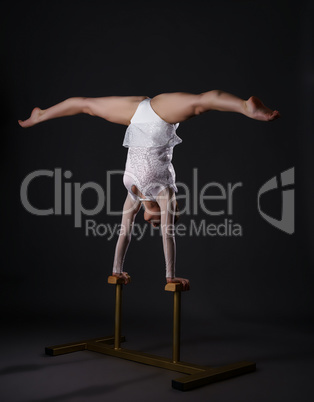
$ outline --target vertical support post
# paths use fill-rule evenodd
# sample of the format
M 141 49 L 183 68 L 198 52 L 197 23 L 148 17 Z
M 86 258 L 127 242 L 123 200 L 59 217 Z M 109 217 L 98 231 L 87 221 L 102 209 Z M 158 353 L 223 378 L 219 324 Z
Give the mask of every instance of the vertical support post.
M 109 276 L 108 279 L 108 283 L 111 284 L 115 285 L 116 289 L 115 302 L 115 321 L 114 342 L 114 349 L 117 350 L 121 349 L 120 345 L 121 343 L 121 329 L 122 301 L 122 292 L 124 281 L 125 283 L 124 279 L 116 277 L 117 276 Z M 128 275 L 129 281 L 130 282 L 132 278 Z
M 176 363 L 180 362 L 180 341 L 181 309 L 181 293 L 183 290 L 183 285 L 180 283 L 168 283 L 165 287 L 165 291 L 170 291 L 174 293 L 173 322 L 173 342 L 172 363 Z
M 121 322 L 122 302 L 122 284 L 117 283 L 116 286 L 116 291 L 115 312 L 115 323 L 114 344 L 114 348 L 115 350 L 120 349 L 121 331 Z
M 173 363 L 176 363 L 180 361 L 180 327 L 181 321 L 180 317 L 181 313 L 181 292 L 179 291 L 175 291 L 174 294 L 174 299 L 173 320 L 173 352 L 172 357 Z

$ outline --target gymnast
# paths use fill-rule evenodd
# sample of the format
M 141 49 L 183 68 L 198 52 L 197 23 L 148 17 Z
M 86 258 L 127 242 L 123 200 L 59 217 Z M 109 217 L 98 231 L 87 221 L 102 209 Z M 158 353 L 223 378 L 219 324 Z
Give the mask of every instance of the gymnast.
M 160 94 L 152 98 L 145 96 L 113 96 L 93 98 L 85 97 L 72 97 L 46 109 L 35 107 L 27 120 L 18 120 L 20 126 L 26 128 L 50 119 L 82 113 L 100 117 L 110 122 L 127 126 L 124 138 L 123 144 L 128 150 L 123 182 L 127 190 L 127 194 L 123 207 L 121 230 L 118 239 L 115 250 L 112 275 L 123 279 L 125 284 L 130 283 L 130 277 L 127 272 L 123 271 L 124 260 L 130 241 L 135 218 L 142 205 L 144 209 L 144 219 L 155 227 L 161 226 L 166 269 L 166 283 L 181 283 L 184 290 L 188 290 L 190 286 L 189 280 L 175 276 L 176 245 L 175 240 L 174 225 L 178 218 L 178 205 L 174 194 L 178 191 L 175 182 L 175 171 L 171 162 L 174 146 L 182 142 L 181 138 L 177 136 L 176 131 L 179 124 L 193 117 L 212 110 L 234 112 L 240 113 L 250 118 L 262 121 L 272 121 L 280 117 L 280 113 L 265 106 L 259 98 L 252 96 L 246 100 L 221 90 L 211 90 L 200 94 L 185 93 L 181 92 Z

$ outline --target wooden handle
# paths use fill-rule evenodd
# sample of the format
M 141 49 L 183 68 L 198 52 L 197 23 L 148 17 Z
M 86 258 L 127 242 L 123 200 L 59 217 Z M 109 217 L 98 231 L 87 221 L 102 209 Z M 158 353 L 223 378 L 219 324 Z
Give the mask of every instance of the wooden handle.
M 108 283 L 111 284 L 124 284 L 124 279 L 122 278 L 120 278 L 116 276 L 108 276 Z M 128 276 L 130 281 L 131 283 L 131 278 L 132 277 Z
M 176 292 L 177 291 L 187 291 L 183 289 L 183 285 L 180 283 L 167 283 L 165 287 L 165 290 L 168 291 Z

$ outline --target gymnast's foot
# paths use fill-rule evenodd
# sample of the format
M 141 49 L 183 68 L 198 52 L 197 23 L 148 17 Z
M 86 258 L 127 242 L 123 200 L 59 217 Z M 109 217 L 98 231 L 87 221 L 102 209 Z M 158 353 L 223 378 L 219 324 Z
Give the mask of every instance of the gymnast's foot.
M 183 286 L 183 290 L 189 290 L 190 288 L 190 284 L 188 279 L 175 277 L 173 278 L 165 278 L 167 279 L 167 283 L 181 283 Z
M 116 276 L 116 277 L 124 279 L 124 283 L 125 285 L 131 282 L 131 279 L 127 272 L 123 272 L 121 273 L 112 273 L 112 276 Z
M 281 117 L 279 111 L 275 110 L 273 111 L 264 105 L 260 99 L 255 96 L 251 96 L 247 101 L 244 101 L 245 107 L 245 115 L 253 119 L 264 121 L 271 121 Z
M 38 107 L 35 107 L 32 112 L 30 117 L 26 120 L 22 121 L 23 120 L 18 120 L 18 124 L 19 123 L 21 127 L 26 128 L 26 127 L 30 127 L 40 122 L 40 118 L 44 112 L 44 110 L 42 110 Z

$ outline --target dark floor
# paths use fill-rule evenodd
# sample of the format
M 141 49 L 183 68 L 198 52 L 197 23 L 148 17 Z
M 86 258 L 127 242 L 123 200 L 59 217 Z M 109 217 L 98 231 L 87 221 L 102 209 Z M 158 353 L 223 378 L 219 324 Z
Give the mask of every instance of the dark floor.
M 95 318 L 74 317 L 70 319 L 29 319 L 13 324 L 7 323 L 2 334 L 2 343 L 0 377 L 0 398 L 2 402 L 29 402 L 80 401 L 84 402 L 133 400 L 140 401 L 173 401 L 178 400 L 250 402 L 295 401 L 300 400 L 304 402 L 314 400 L 314 360 L 313 333 L 308 321 L 292 321 L 277 320 L 272 323 L 261 320 L 240 322 L 235 320 L 216 319 L 209 322 L 188 319 L 182 323 L 181 350 L 181 360 L 192 363 L 216 366 L 244 360 L 256 362 L 258 369 L 254 372 L 185 392 L 172 389 L 171 380 L 182 376 L 182 374 L 87 351 L 78 352 L 60 356 L 51 357 L 44 354 L 44 347 L 112 334 L 111 325 L 101 323 Z M 164 323 L 155 323 L 141 331 L 139 323 L 129 320 L 123 333 L 127 339 L 126 348 L 163 356 L 171 357 L 171 328 L 167 332 Z M 141 323 L 145 327 L 145 319 Z

